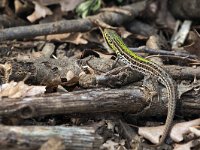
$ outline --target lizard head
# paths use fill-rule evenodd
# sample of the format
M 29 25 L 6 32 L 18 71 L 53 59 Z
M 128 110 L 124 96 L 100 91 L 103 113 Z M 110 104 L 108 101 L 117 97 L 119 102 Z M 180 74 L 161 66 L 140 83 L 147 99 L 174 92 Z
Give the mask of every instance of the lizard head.
M 114 30 L 108 29 L 104 29 L 100 28 L 103 35 L 105 41 L 109 48 L 113 51 L 118 55 L 119 55 L 122 53 L 118 50 L 123 48 L 120 47 L 122 46 L 125 46 L 124 42 L 122 40 Z

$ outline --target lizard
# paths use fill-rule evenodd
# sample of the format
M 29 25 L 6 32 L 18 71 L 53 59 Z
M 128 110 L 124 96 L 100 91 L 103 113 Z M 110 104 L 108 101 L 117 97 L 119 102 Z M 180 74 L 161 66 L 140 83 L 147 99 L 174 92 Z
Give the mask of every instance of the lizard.
M 172 78 L 171 75 L 160 66 L 154 62 L 151 61 L 138 55 L 129 49 L 125 44 L 121 38 L 114 30 L 106 28 L 102 28 L 100 27 L 103 37 L 107 45 L 112 51 L 116 53 L 117 57 L 117 59 L 121 60 L 123 63 L 127 64 L 130 68 L 139 72 L 145 75 L 145 76 L 154 77 L 156 78 L 158 82 L 159 82 L 165 86 L 167 90 L 168 104 L 168 111 L 164 129 L 163 133 L 160 139 L 158 144 L 150 146 L 157 147 L 163 144 L 171 129 L 175 112 L 176 106 L 176 88 L 175 83 Z

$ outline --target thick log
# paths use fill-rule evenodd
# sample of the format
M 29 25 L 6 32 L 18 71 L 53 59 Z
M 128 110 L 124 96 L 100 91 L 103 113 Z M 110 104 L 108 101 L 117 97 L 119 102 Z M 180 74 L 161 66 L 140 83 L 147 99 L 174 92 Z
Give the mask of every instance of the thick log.
M 0 128 L 0 149 L 19 150 L 28 150 L 26 149 L 32 150 L 39 149 L 43 143 L 47 141 L 50 138 L 55 137 L 60 139 L 66 149 L 81 150 L 86 149 L 84 150 L 88 150 L 99 149 L 102 143 L 102 139 L 99 135 L 95 134 L 95 130 L 92 128 L 71 127 L 53 126 L 46 127 L 42 126 L 5 126 L 1 125 Z
M 160 98 L 161 102 L 158 102 L 157 96 L 154 96 L 151 102 L 151 92 L 143 88 L 134 86 L 134 87 L 122 89 L 94 89 L 78 91 L 71 92 L 63 94 L 58 94 L 50 95 L 46 94 L 45 96 L 29 97 L 20 98 L 16 99 L 4 98 L 1 99 L 0 111 L 0 115 L 6 117 L 12 117 L 27 118 L 43 116 L 53 114 L 53 115 L 60 114 L 64 114 L 81 113 L 85 114 L 89 113 L 92 114 L 96 113 L 113 112 L 124 112 L 129 113 L 136 114 L 145 110 L 140 116 L 161 116 L 166 115 L 167 107 L 167 97 L 166 90 L 160 88 Z M 195 109 L 200 107 L 199 98 L 188 97 L 184 97 L 178 101 L 177 108 L 177 114 L 183 113 L 185 115 L 192 115 L 200 113 L 200 109 Z M 147 109 L 150 104 L 151 103 L 151 108 Z
M 104 82 L 104 86 L 111 86 L 107 83 L 112 82 L 112 87 L 116 87 L 128 84 L 142 79 L 142 76 L 136 72 L 131 70 L 127 74 L 127 70 L 121 71 L 117 71 L 119 72 L 114 74 L 118 77 L 110 75 L 105 76 L 105 73 L 110 71 L 111 66 L 115 61 L 111 59 L 107 59 L 92 57 L 87 57 L 81 60 L 77 59 L 71 58 L 59 60 L 53 59 L 43 59 L 45 58 L 40 59 L 25 61 L 15 60 L 11 60 L 7 61 L 12 65 L 12 70 L 9 80 L 20 81 L 24 79 L 28 74 L 30 74 L 29 78 L 28 78 L 25 83 L 38 85 L 38 84 L 55 86 L 60 85 L 68 85 L 66 77 L 66 75 L 69 71 L 74 73 L 74 76 L 78 78 L 74 84 L 78 83 L 82 86 L 86 88 L 91 87 L 100 87 L 96 84 Z M 174 79 L 183 80 L 190 80 L 194 78 L 194 75 L 198 79 L 200 79 L 200 67 L 191 67 L 172 65 L 162 65 L 171 74 Z M 86 74 L 80 78 L 80 73 L 86 71 L 82 69 L 84 65 L 89 66 L 93 69 L 102 73 L 100 75 L 94 74 Z M 5 63 L 5 61 L 0 61 L 0 63 Z M 65 79 L 65 83 L 63 83 L 63 79 Z M 99 81 L 100 78 L 103 81 Z

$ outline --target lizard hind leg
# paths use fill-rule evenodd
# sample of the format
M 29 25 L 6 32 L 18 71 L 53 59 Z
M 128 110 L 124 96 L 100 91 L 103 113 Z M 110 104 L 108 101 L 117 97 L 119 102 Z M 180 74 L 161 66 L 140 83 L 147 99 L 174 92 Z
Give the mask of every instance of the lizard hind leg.
M 150 96 L 149 100 L 150 98 L 150 104 L 149 108 L 150 107 L 153 101 L 153 97 L 156 96 L 158 96 L 158 102 L 160 102 L 160 91 L 158 85 L 158 79 L 157 81 L 156 77 L 153 77 L 149 75 L 144 77 L 143 86 L 145 89 L 149 91 Z
M 131 117 L 135 117 L 142 116 L 144 114 L 150 109 L 153 102 L 153 97 L 158 95 L 158 91 L 157 93 L 158 87 L 158 83 L 156 79 L 156 78 L 153 77 L 153 78 L 149 75 L 147 76 L 145 76 L 143 81 L 143 85 L 142 85 L 144 89 L 146 97 L 147 102 L 150 101 L 149 105 L 148 105 L 139 112 L 138 112 L 135 114 L 131 114 Z
M 132 114 L 129 116 L 133 117 L 136 117 L 144 115 L 151 107 L 151 106 L 153 102 L 153 97 L 158 95 L 158 100 L 160 99 L 159 96 L 158 82 L 156 78 L 157 77 L 152 77 L 149 75 L 150 76 L 145 76 L 144 78 L 143 85 L 142 85 L 145 91 L 145 95 L 147 95 L 147 101 L 149 101 L 150 99 L 150 101 L 149 105 L 144 108 L 139 112 L 137 112 L 136 114 Z M 129 66 L 128 64 L 127 67 Z

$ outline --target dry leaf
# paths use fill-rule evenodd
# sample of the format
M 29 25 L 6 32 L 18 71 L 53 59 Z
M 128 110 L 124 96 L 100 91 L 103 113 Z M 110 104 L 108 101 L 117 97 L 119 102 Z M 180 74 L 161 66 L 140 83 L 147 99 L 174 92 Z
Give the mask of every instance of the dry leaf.
M 194 133 L 197 137 L 200 137 L 200 126 L 195 126 L 197 127 L 189 127 L 190 132 Z
M 182 144 L 176 144 L 175 148 L 172 150 L 191 150 L 192 144 L 193 146 L 192 141 L 190 141 L 190 142 Z
M 190 53 L 193 54 L 198 55 L 196 56 L 200 57 L 200 48 L 199 50 L 200 44 L 200 37 L 197 31 L 195 29 L 195 32 L 191 31 L 190 30 L 188 38 L 189 44 L 185 46 L 184 45 L 184 49 Z
M 106 143 L 105 142 L 102 146 L 102 149 L 113 150 L 127 150 L 123 145 L 119 145 L 122 143 L 118 143 L 111 140 L 107 140 Z
M 182 136 L 190 132 L 189 127 L 200 125 L 200 119 L 195 119 L 197 120 L 194 120 L 186 122 L 178 123 L 175 125 L 173 127 L 171 131 L 170 136 L 174 141 L 178 142 L 182 141 L 184 137 Z
M 82 1 L 83 3 L 83 0 L 61 0 L 60 3 L 62 12 L 63 11 L 71 11 L 75 9 L 77 5 L 78 6 Z
M 193 140 L 183 144 L 176 144 L 174 149 L 172 150 L 192 150 L 190 149 L 198 150 L 199 148 L 200 143 L 199 145 L 200 141 L 200 139 L 195 139 L 197 140 Z
M 67 82 L 65 83 L 64 84 L 64 85 L 69 86 L 71 86 L 77 84 L 79 80 L 79 77 L 75 75 L 73 71 L 69 70 L 66 75 Z
M 164 124 L 163 126 L 151 127 L 139 127 L 138 134 L 142 136 L 150 141 L 155 144 L 159 143 L 160 136 L 162 135 L 164 128 Z
M 73 43 L 78 45 L 79 44 L 87 44 L 88 42 L 85 38 L 84 40 L 83 33 L 62 33 L 64 34 L 59 34 L 49 35 L 45 38 L 48 40 L 56 40 L 60 41 L 64 42 L 62 41 Z
M 59 4 L 61 0 L 55 0 L 57 1 L 53 0 L 34 0 L 36 1 L 43 5 L 44 6 L 52 5 L 57 4 Z
M 50 137 L 47 142 L 46 142 L 41 146 L 39 150 L 65 150 L 66 148 L 64 142 L 64 140 L 62 138 L 54 136 L 55 137 Z
M 36 96 L 34 95 L 44 94 L 46 90 L 46 86 L 29 86 L 32 87 L 28 90 L 26 92 L 25 96 Z
M 63 40 L 70 36 L 71 33 L 62 33 L 64 34 L 59 34 L 47 35 L 46 38 L 47 41 L 54 40 L 62 41 Z
M 43 94 L 46 91 L 45 86 L 29 86 L 25 84 L 24 83 L 23 81 L 17 82 L 12 81 L 9 83 L 5 84 L 4 83 L 0 89 L 0 97 L 1 97 L 18 98 L 28 96 L 34 96 L 39 94 Z
M 58 1 L 52 0 L 37 0 L 38 2 L 44 6 L 54 5 L 56 4 L 60 4 L 61 8 L 61 10 L 65 12 L 69 11 L 73 11 L 77 6 L 78 5 L 85 0 L 56 0 Z
M 107 142 L 106 140 L 106 144 L 105 142 L 102 147 L 107 149 L 110 150 L 115 150 L 118 145 L 119 144 L 110 140 L 108 140 Z
M 120 33 L 121 37 L 126 38 L 131 35 L 133 34 L 129 32 L 125 29 L 126 28 L 121 27 L 119 28 L 118 29 Z
M 73 71 L 69 70 L 67 73 L 66 77 L 67 81 L 69 81 L 73 79 L 75 75 Z
M 37 1 L 33 1 L 33 2 L 35 5 L 35 10 L 32 14 L 27 17 L 27 18 L 30 22 L 34 22 L 39 19 L 43 17 L 43 18 L 48 15 L 52 15 L 53 14 L 51 10 L 48 8 L 42 5 L 38 2 Z
M 5 97 L 14 98 L 18 98 L 25 94 L 24 91 L 26 91 L 28 88 L 28 86 L 23 83 L 25 82 L 19 82 L 19 83 L 12 81 L 11 82 L 7 84 L 3 84 L 2 87 L 0 94 L 0 97 Z
M 79 44 L 86 44 L 89 42 L 83 38 L 83 33 L 72 33 L 74 34 L 70 34 L 65 41 L 73 43 L 78 45 Z
M 23 55 L 19 54 L 17 56 L 17 60 L 26 61 L 31 59 L 32 60 L 44 57 L 43 55 L 45 55 L 41 52 L 43 51 L 39 51 L 37 52 L 34 51 L 32 52 L 29 53 L 29 52 L 25 55 L 24 53 Z

